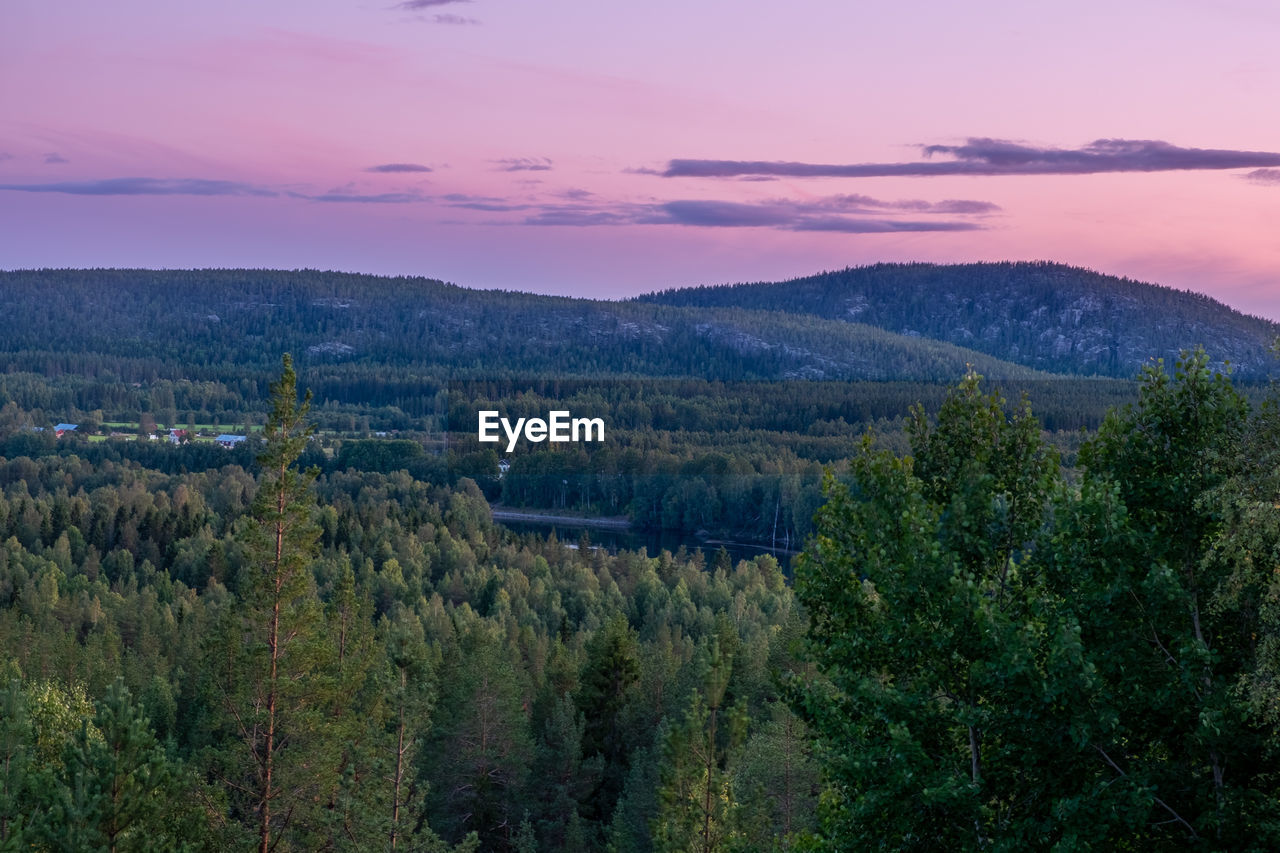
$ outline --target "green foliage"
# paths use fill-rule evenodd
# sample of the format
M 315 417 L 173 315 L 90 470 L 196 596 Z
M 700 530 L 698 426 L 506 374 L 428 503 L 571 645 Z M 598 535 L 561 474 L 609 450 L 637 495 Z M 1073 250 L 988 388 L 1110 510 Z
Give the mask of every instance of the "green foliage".
M 797 595 L 810 611 L 809 654 L 819 673 L 793 685 L 793 705 L 813 730 L 828 779 L 817 840 L 831 849 L 879 847 L 925 849 L 1128 848 L 1268 849 L 1277 826 L 1257 811 L 1275 795 L 1263 730 L 1239 696 L 1255 684 L 1264 581 L 1249 561 L 1276 548 L 1265 527 L 1249 527 L 1267 479 L 1250 464 L 1240 471 L 1248 407 L 1225 376 L 1212 374 L 1202 352 L 1185 356 L 1172 380 L 1156 368 L 1144 372 L 1139 402 L 1110 416 L 1081 454 L 1086 474 L 1078 487 L 1065 486 L 1025 407 L 1010 419 L 970 376 L 943 406 L 933 427 L 918 411 L 912 427 L 914 460 L 865 447 L 851 468 L 853 487 L 830 479 L 817 539 L 797 566 Z
M 581 676 L 576 704 L 585 721 L 581 737 L 581 752 L 584 757 L 599 757 L 606 770 L 590 800 L 589 817 L 602 821 L 612 813 L 626 777 L 630 752 L 638 743 L 634 732 L 629 730 L 626 715 L 635 702 L 639 678 L 637 639 L 625 616 L 617 613 L 591 640 L 586 649 L 587 659 Z
M 683 721 L 671 723 L 659 735 L 661 754 L 657 812 L 652 821 L 654 849 L 666 853 L 677 851 L 696 851 L 702 853 L 733 849 L 742 841 L 739 831 L 743 816 L 733 785 L 733 775 L 725 770 L 728 754 L 740 744 L 747 724 L 745 708 L 740 703 L 731 708 L 723 707 L 732 669 L 732 658 L 721 654 L 718 641 L 713 640 L 709 653 L 706 679 L 702 689 L 693 693 Z
M 449 488 L 395 473 L 328 468 L 313 480 L 297 470 L 315 442 L 308 441 L 297 461 L 286 462 L 285 508 L 280 511 L 280 455 L 262 467 L 229 451 L 207 466 L 181 446 L 132 459 L 77 455 L 54 443 L 30 457 L 0 458 L 0 646 L 14 659 L 18 692 L 5 697 L 4 752 L 9 758 L 0 804 L 8 843 L 29 846 L 70 780 L 63 762 L 88 721 L 89 752 L 96 741 L 95 709 L 121 677 L 139 716 L 149 717 L 145 755 L 159 748 L 169 765 L 174 821 L 198 801 L 199 828 L 188 838 L 210 849 L 246 849 L 261 843 L 266 735 L 271 719 L 270 627 L 277 577 L 282 578 L 275 700 L 270 842 L 276 849 L 360 849 L 374 844 L 409 850 L 510 849 L 530 836 L 519 834 L 525 811 L 538 849 L 652 850 L 651 821 L 657 812 L 659 729 L 685 717 L 690 690 L 706 682 L 710 646 L 734 651 L 733 676 L 724 687 L 726 707 L 745 707 L 744 744 L 772 700 L 770 666 L 792 666 L 779 631 L 799 618 L 777 561 L 766 557 L 708 570 L 701 551 L 648 557 L 512 534 L 493 524 L 480 489 L 464 479 Z M 746 850 L 770 847 L 772 828 L 761 822 L 739 821 L 733 842 Z M 718 736 L 722 777 L 736 780 L 738 755 Z M 93 826 L 89 796 L 68 796 L 83 827 Z M 698 472 L 733 471 L 727 457 L 698 461 Z M 281 522 L 285 530 L 277 564 L 274 533 Z
M 318 552 L 319 526 L 314 522 L 315 499 L 311 488 L 318 471 L 299 472 L 292 467 L 304 449 L 311 431 L 305 420 L 309 398 L 299 406 L 292 361 L 286 355 L 280 380 L 273 387 L 273 406 L 264 433 L 267 445 L 259 460 L 264 472 L 246 524 L 239 529 L 246 561 L 237 580 L 242 606 L 225 612 L 208 663 L 219 696 L 225 733 L 238 743 L 218 764 L 235 802 L 256 823 L 260 850 L 265 853 L 285 830 L 298 843 L 316 831 L 321 817 L 310 812 L 338 785 L 339 762 L 326 712 L 335 682 L 335 650 L 329 646 L 310 563 Z
M 1139 835 L 1152 845 L 1201 840 L 1230 848 L 1275 846 L 1276 823 L 1257 819 L 1256 810 L 1275 793 L 1265 758 L 1266 734 L 1241 702 L 1239 690 L 1258 669 L 1258 639 L 1267 630 L 1257 606 L 1257 576 L 1242 586 L 1231 555 L 1235 546 L 1267 530 L 1244 532 L 1238 510 L 1249 502 L 1240 467 L 1254 467 L 1241 450 L 1241 441 L 1250 430 L 1247 404 L 1225 376 L 1211 374 L 1203 351 L 1184 355 L 1172 380 L 1154 368 L 1144 372 L 1139 403 L 1111 415 L 1081 456 L 1089 480 L 1114 488 L 1115 500 L 1127 508 L 1129 540 L 1108 572 L 1092 579 L 1079 606 L 1089 662 L 1104 684 L 1100 707 L 1109 716 L 1109 729 L 1092 743 L 1117 782 L 1150 799 L 1151 816 Z
M 19 679 L 13 678 L 0 693 L 0 851 L 15 851 L 30 847 L 29 839 L 35 835 L 31 830 L 31 821 L 34 816 L 30 789 L 34 782 L 31 774 L 33 769 L 32 728 L 27 712 L 26 698 Z
M 168 757 L 120 679 L 116 679 L 97 708 L 92 729 L 86 719 L 75 737 L 67 744 L 61 766 L 54 774 L 49 805 L 44 815 L 43 835 L 50 849 L 72 851 L 99 849 L 116 851 L 195 850 L 203 833 L 203 823 L 192 799 L 190 783 Z

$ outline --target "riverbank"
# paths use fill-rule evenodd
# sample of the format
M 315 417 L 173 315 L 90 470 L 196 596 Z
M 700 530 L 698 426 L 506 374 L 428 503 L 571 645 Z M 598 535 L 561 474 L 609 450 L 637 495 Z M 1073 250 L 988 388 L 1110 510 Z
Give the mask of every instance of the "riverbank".
M 630 520 L 624 517 L 575 516 L 544 513 L 527 509 L 515 510 L 491 504 L 490 509 L 493 520 L 499 522 L 517 522 L 537 524 L 560 525 L 576 528 L 593 528 L 615 530 L 630 530 L 632 526 Z
M 625 518 L 571 516 L 495 507 L 491 509 L 494 521 L 517 533 L 544 536 L 554 527 L 563 541 L 571 541 L 585 534 L 593 545 L 614 552 L 621 550 L 643 550 L 649 557 L 658 557 L 663 550 L 674 554 L 682 547 L 689 552 L 700 551 L 709 565 L 715 560 L 720 549 L 724 548 L 735 563 L 739 560 L 749 560 L 766 553 L 771 554 L 778 560 L 786 574 L 790 576 L 790 563 L 796 552 L 763 544 L 713 538 L 702 538 L 696 534 L 665 530 L 648 530 L 635 527 Z

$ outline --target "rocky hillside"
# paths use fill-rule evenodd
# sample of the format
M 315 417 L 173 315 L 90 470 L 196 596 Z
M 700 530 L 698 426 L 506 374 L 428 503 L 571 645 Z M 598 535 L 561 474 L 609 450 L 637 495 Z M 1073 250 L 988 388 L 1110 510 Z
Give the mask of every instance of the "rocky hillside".
M 783 282 L 675 289 L 646 295 L 639 301 L 689 307 L 735 307 L 803 314 L 872 325 L 895 333 L 945 341 L 1045 371 L 1082 375 L 1131 376 L 1150 359 L 1163 358 L 1170 364 L 1181 349 L 1203 345 L 1215 362 L 1230 361 L 1237 376 L 1255 378 L 1267 375 L 1280 365 L 1268 350 L 1280 331 L 1276 323 L 1240 313 L 1206 296 L 1052 263 L 984 263 L 963 265 L 881 264 L 826 273 Z

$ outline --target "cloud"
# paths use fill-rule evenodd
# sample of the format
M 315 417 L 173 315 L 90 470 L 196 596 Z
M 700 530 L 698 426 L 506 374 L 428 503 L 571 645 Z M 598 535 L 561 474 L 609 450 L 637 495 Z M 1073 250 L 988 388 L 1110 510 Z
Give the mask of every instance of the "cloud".
M 468 3 L 472 0 L 405 0 L 405 2 L 398 3 L 393 8 L 411 11 L 420 11 L 426 9 L 457 3 Z
M 445 200 L 451 202 L 474 202 L 478 201 L 489 202 L 502 202 L 506 200 L 500 197 L 480 196 L 461 193 L 450 193 L 441 197 Z
M 916 201 L 895 202 L 883 201 L 864 196 L 834 196 L 822 199 L 797 201 L 784 199 L 751 203 L 717 200 L 679 200 L 650 204 L 594 205 L 586 204 L 548 204 L 531 206 L 536 211 L 522 220 L 522 224 L 540 226 L 566 226 L 675 225 L 709 228 L 767 228 L 790 231 L 819 231 L 849 233 L 876 233 L 981 230 L 984 226 L 977 222 L 960 219 L 910 220 L 895 218 L 900 213 L 946 214 L 963 216 L 984 215 L 1000 209 L 994 204 L 978 201 L 949 201 L 933 203 Z
M 794 203 L 798 210 L 805 212 L 819 212 L 828 211 L 853 214 L 912 213 L 939 214 L 984 215 L 998 212 L 1002 209 L 992 202 L 973 200 L 946 200 L 938 202 L 931 202 L 920 200 L 903 200 L 887 201 L 860 194 L 840 194 L 811 201 Z
M 403 11 L 420 12 L 458 3 L 469 3 L 473 0 L 407 0 L 396 4 L 390 8 Z M 417 20 L 443 25 L 477 25 L 481 22 L 470 17 L 449 13 L 438 13 L 429 17 L 422 15 L 415 16 Z
M 647 219 L 643 211 L 630 209 L 624 207 L 616 209 L 596 208 L 573 205 L 543 205 L 537 214 L 525 218 L 522 224 L 540 226 L 568 226 L 581 227 L 645 224 L 655 220 Z
M 0 190 L 42 193 L 61 193 L 77 195 L 98 196 L 178 195 L 213 196 L 256 196 L 271 197 L 279 195 L 275 191 L 234 181 L 197 179 L 161 179 L 145 177 L 131 177 L 97 180 L 56 182 L 39 184 L 0 184 Z
M 14 159 L 14 155 L 8 152 L 0 152 L 0 163 L 11 159 Z
M 281 197 L 328 204 L 433 204 L 441 207 L 495 214 L 517 214 L 489 224 L 585 227 L 641 225 L 675 225 L 709 228 L 768 228 L 792 231 L 825 231 L 851 233 L 976 230 L 984 226 L 971 220 L 1000 210 L 990 202 L 970 200 L 923 201 L 919 200 L 887 201 L 856 193 L 805 199 L 776 199 L 753 202 L 717 200 L 680 200 L 640 203 L 608 202 L 583 189 L 566 189 L 545 198 L 558 198 L 564 201 L 544 201 L 455 193 L 433 196 L 414 189 L 389 192 L 366 192 L 354 182 L 318 194 L 289 190 L 278 191 L 239 182 L 201 179 L 163 179 L 142 177 L 29 184 L 0 184 L 0 190 L 98 196 L 147 195 L 242 196 Z M 387 164 L 372 169 L 396 172 L 411 164 Z M 904 215 L 935 217 L 928 220 L 906 219 Z
M 684 225 L 724 227 L 777 226 L 792 223 L 796 217 L 795 211 L 784 206 L 771 204 L 750 204 L 722 201 L 691 200 L 666 202 L 658 207 L 670 217 L 671 222 Z
M 1266 185 L 1280 185 L 1280 169 L 1270 168 L 1264 168 L 1251 171 L 1243 176 L 1247 180 L 1251 182 Z
M 420 173 L 433 172 L 432 168 L 424 165 L 409 163 L 389 163 L 368 167 L 363 171 L 373 173 Z
M 525 204 L 512 204 L 490 201 L 460 201 L 458 202 L 448 202 L 447 206 L 452 208 L 476 210 L 490 212 L 512 212 L 528 210 L 536 206 Z
M 658 206 L 672 224 L 706 227 L 757 227 L 764 226 L 794 231 L 826 231 L 848 233 L 881 233 L 911 231 L 944 231 L 977 230 L 982 226 L 970 222 L 946 220 L 920 222 L 868 217 L 856 215 L 812 214 L 822 208 L 811 205 L 782 202 L 752 204 L 718 201 L 673 201 Z
M 44 156 L 44 163 L 49 164 L 68 164 L 70 161 L 56 152 L 50 152 Z
M 393 192 L 370 194 L 365 194 L 342 190 L 331 190 L 330 192 L 318 195 L 298 195 L 297 197 L 319 202 L 332 203 L 402 204 L 430 201 L 430 197 L 414 192 Z
M 816 217 L 803 220 L 791 226 L 790 230 L 799 231 L 812 231 L 862 234 L 871 233 L 968 231 L 983 230 L 983 226 L 977 223 L 958 221 L 929 221 L 879 220 L 845 217 Z
M 514 172 L 519 171 L 548 171 L 552 169 L 552 161 L 548 158 L 509 158 L 492 161 L 498 165 L 500 171 Z
M 1216 170 L 1280 166 L 1280 153 L 1223 149 L 1184 148 L 1157 140 L 1100 139 L 1076 149 L 1041 148 L 998 139 L 971 138 L 963 145 L 932 145 L 921 148 L 925 161 L 902 163 L 826 164 L 787 162 L 676 159 L 670 161 L 664 177 L 738 177 L 742 176 L 805 177 L 870 177 L 971 175 L 976 176 L 1025 175 L 1060 175 L 1191 170 Z M 949 159 L 934 160 L 940 155 Z

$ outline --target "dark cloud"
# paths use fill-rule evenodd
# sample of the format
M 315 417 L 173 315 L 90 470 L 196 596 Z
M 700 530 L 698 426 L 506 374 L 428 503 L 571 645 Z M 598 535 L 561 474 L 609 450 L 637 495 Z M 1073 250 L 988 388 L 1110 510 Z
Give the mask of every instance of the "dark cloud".
M 411 11 L 420 11 L 426 9 L 457 3 L 468 3 L 472 0 L 405 0 L 405 2 L 398 3 L 393 8 Z
M 848 215 L 813 215 L 813 211 L 823 209 L 809 205 L 784 202 L 749 204 L 715 201 L 677 201 L 663 204 L 660 208 L 672 224 L 707 227 L 757 227 L 764 226 L 795 231 L 831 231 L 847 233 L 882 233 L 912 231 L 944 231 L 977 230 L 982 226 L 975 223 L 949 220 L 919 222 Z
M 269 197 L 279 195 L 274 191 L 238 182 L 219 180 L 191 179 L 162 179 L 142 177 L 57 182 L 38 184 L 10 184 L 0 185 L 0 190 L 45 193 L 63 193 L 76 195 L 103 196 L 173 195 L 218 196 L 262 196 Z
M 469 202 L 483 202 L 498 203 L 507 201 L 501 197 L 479 196 L 461 193 L 449 193 L 441 197 L 446 201 L 460 203 Z
M 372 173 L 423 173 L 433 171 L 431 167 L 423 165 L 411 163 L 389 163 L 368 167 L 364 171 Z
M 796 218 L 796 212 L 781 205 L 767 204 L 750 204 L 722 201 L 689 200 L 666 202 L 659 207 L 668 216 L 670 222 L 683 225 L 725 227 L 778 226 L 792 223 Z
M 397 204 L 430 203 L 449 208 L 499 214 L 524 214 L 491 224 L 586 227 L 660 224 L 720 228 L 760 227 L 794 231 L 834 231 L 848 233 L 974 230 L 981 225 L 955 218 L 911 222 L 897 217 L 904 214 L 970 217 L 985 215 L 1000 209 L 992 203 L 972 200 L 922 201 L 887 201 L 856 193 L 808 199 L 778 199 L 755 202 L 712 200 L 679 200 L 649 203 L 609 203 L 582 189 L 567 189 L 555 194 L 565 201 L 537 203 L 522 199 L 454 193 L 435 196 L 412 190 L 370 193 L 352 183 L 317 194 L 289 191 L 280 192 L 239 182 L 197 179 L 118 178 L 114 179 L 26 184 L 0 184 L 0 190 L 107 196 L 130 195 L 277 196 L 330 204 Z M 396 168 L 370 167 L 386 171 L 405 171 L 406 164 L 386 164 Z
M 625 174 L 651 175 L 654 176 L 665 176 L 665 171 L 646 167 L 628 167 L 621 170 Z
M 613 210 L 572 205 L 545 205 L 540 208 L 540 212 L 524 219 L 522 224 L 542 226 L 576 226 L 580 227 L 643 224 L 647 222 L 639 212 L 624 208 Z
M 509 158 L 492 161 L 497 164 L 500 171 L 516 172 L 521 171 L 548 171 L 552 169 L 552 161 L 548 158 Z
M 456 202 L 448 202 L 447 206 L 452 208 L 476 210 L 490 212 L 512 212 L 528 210 L 536 206 L 527 204 L 510 204 L 497 201 L 460 201 Z
M 613 205 L 568 204 L 540 205 L 522 221 L 525 225 L 576 226 L 580 227 L 660 224 L 720 228 L 760 227 L 793 231 L 827 231 L 849 233 L 875 233 L 978 230 L 984 227 L 976 222 L 951 219 L 918 221 L 893 218 L 899 212 L 963 215 L 984 214 L 999 209 L 987 202 L 965 201 L 931 203 L 925 202 L 885 202 L 863 196 L 837 196 L 813 201 L 778 200 L 750 203 L 715 200 L 679 200 L 653 204 Z
M 812 201 L 795 203 L 797 209 L 807 212 L 818 212 L 827 211 L 855 214 L 911 213 L 973 215 L 984 215 L 998 212 L 1001 208 L 994 203 L 976 200 L 947 200 L 936 202 L 917 200 L 901 200 L 887 201 L 860 194 L 843 194 L 823 198 Z
M 394 192 L 370 194 L 365 194 L 342 190 L 335 190 L 324 194 L 311 196 L 298 196 L 314 201 L 329 203 L 361 203 L 384 204 L 400 204 L 430 201 L 429 197 L 413 192 Z
M 1266 168 L 1253 170 L 1242 177 L 1251 182 L 1266 185 L 1280 185 L 1280 169 Z
M 859 218 L 851 217 L 815 217 L 802 220 L 789 228 L 795 231 L 815 231 L 849 233 L 856 234 L 910 232 L 969 231 L 982 230 L 982 226 L 976 223 L 959 221 L 913 221 Z
M 1280 166 L 1280 153 L 1221 149 L 1182 148 L 1159 140 L 1100 139 L 1077 149 L 1041 148 L 998 139 L 971 138 L 963 145 L 930 145 L 921 149 L 926 159 L 941 156 L 949 159 L 902 163 L 824 164 L 782 162 L 678 159 L 670 161 L 664 177 L 733 177 L 748 176 L 799 177 L 869 177 L 969 175 L 978 176 L 1020 175 L 1059 175 L 1190 170 L 1215 170 Z
M 56 152 L 50 152 L 44 156 L 44 163 L 49 164 L 68 164 L 70 161 Z

